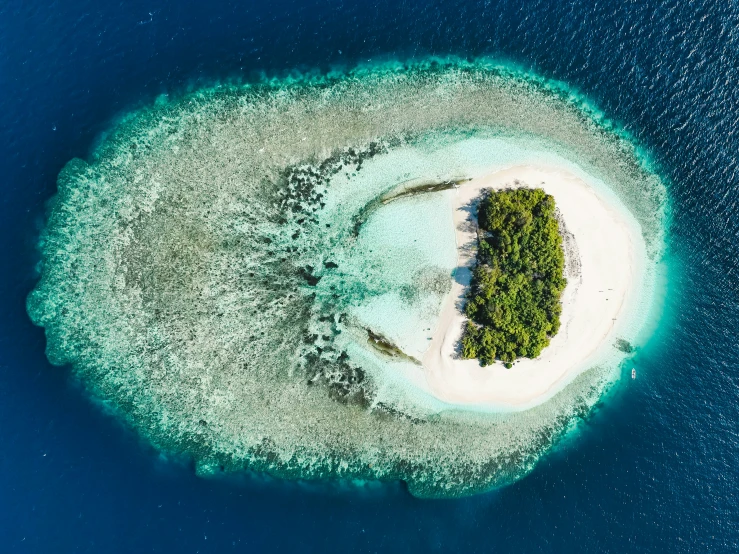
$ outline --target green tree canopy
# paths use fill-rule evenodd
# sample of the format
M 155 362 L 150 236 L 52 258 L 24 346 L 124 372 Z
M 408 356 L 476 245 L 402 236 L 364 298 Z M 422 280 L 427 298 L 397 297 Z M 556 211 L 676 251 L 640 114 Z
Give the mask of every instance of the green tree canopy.
M 541 189 L 519 188 L 486 193 L 479 206 L 478 219 L 480 230 L 477 258 L 465 312 L 469 320 L 462 338 L 462 353 L 464 358 L 478 358 L 482 365 L 489 365 L 497 359 L 505 362 L 508 366 L 519 357 L 535 358 L 559 330 L 561 309 L 560 296 L 566 285 L 564 274 L 564 253 L 555 213 L 554 199 Z

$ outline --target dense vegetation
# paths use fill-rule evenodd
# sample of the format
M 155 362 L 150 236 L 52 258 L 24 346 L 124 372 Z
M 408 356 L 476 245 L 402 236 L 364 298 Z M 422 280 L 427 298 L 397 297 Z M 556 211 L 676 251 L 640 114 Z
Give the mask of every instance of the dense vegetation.
M 536 358 L 559 328 L 561 311 L 560 296 L 566 285 L 564 274 L 564 253 L 555 213 L 554 199 L 542 190 L 519 188 L 488 193 L 481 201 L 478 209 L 479 243 L 477 258 L 465 311 L 469 320 L 462 339 L 462 354 L 464 358 L 478 358 L 482 365 L 488 365 L 497 359 L 506 363 L 507 367 L 518 357 Z

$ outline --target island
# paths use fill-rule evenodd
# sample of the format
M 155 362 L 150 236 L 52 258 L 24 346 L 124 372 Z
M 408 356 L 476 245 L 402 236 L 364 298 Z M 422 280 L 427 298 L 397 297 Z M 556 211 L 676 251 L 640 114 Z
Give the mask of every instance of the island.
M 543 402 L 553 396 L 590 366 L 595 355 L 613 350 L 611 343 L 618 339 L 612 333 L 624 310 L 638 300 L 638 293 L 633 286 L 645 269 L 638 256 L 638 230 L 622 211 L 612 204 L 613 200 L 572 173 L 560 168 L 541 166 L 515 166 L 475 178 L 454 190 L 453 205 L 458 257 L 456 274 L 428 348 L 423 355 L 422 379 L 407 367 L 403 373 L 418 387 L 446 402 L 505 410 L 522 410 Z M 556 267 L 563 262 L 563 281 L 555 275 L 550 304 L 566 278 L 566 285 L 557 300 L 561 307 L 558 329 L 554 317 L 550 329 L 545 331 L 548 344 L 532 356 L 519 357 L 511 369 L 504 365 L 510 358 L 485 367 L 476 359 L 467 359 L 464 354 L 464 331 L 469 328 L 466 306 L 478 252 L 478 225 L 475 211 L 482 191 L 527 190 L 532 187 L 550 196 L 556 205 L 555 215 L 562 244 L 563 260 L 557 255 Z M 559 310 L 551 304 L 552 316 Z M 553 238 L 552 245 L 560 242 Z

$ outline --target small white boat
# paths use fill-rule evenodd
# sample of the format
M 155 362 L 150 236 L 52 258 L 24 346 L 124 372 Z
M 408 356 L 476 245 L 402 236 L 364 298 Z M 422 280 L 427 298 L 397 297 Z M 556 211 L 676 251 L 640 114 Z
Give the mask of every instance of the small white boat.
M 635 368 L 632 368 L 631 375 L 632 379 L 635 379 L 636 377 L 636 372 Z

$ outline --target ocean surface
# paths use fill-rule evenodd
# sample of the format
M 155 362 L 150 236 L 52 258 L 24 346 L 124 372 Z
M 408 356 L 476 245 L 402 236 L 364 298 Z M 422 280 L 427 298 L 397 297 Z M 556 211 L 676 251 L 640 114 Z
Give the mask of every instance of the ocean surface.
M 739 106 L 739 7 L 717 2 L 389 2 L 158 3 L 40 2 L 11 0 L 0 5 L 0 168 L 3 192 L 0 207 L 0 292 L 0 552 L 399 552 L 416 551 L 657 552 L 734 552 L 739 546 L 739 364 L 736 331 L 739 327 L 739 180 L 736 157 L 739 146 L 735 114 Z M 67 370 L 47 363 L 43 330 L 29 323 L 24 300 L 36 282 L 37 240 L 59 171 L 73 157 L 86 157 L 114 119 L 167 93 L 177 93 L 232 77 L 249 78 L 352 66 L 372 60 L 421 58 L 430 55 L 489 56 L 570 84 L 629 132 L 646 151 L 668 183 L 671 209 L 663 316 L 651 339 L 635 358 L 636 380 L 624 379 L 578 430 L 544 457 L 527 477 L 494 492 L 457 500 L 418 500 L 401 483 L 356 485 L 283 482 L 257 475 L 226 479 L 199 479 L 188 461 L 162 457 L 121 424 L 88 401 Z

